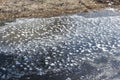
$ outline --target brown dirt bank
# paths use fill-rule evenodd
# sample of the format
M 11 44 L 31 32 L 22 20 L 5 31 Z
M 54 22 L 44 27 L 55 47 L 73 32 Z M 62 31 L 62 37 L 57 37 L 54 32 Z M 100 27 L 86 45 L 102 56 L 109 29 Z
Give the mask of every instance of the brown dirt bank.
M 120 8 L 120 0 L 0 0 L 0 19 L 9 19 L 13 18 L 28 17 L 47 17 L 60 15 L 69 13 L 69 14 L 73 13 L 86 11 L 93 10 L 97 10 L 102 9 L 107 7 L 111 7 Z

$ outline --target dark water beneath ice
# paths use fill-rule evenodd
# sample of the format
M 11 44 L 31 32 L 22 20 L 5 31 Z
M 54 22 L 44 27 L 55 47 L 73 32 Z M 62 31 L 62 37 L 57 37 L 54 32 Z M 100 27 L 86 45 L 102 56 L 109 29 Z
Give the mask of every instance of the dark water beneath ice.
M 86 13 L 82 13 L 73 15 L 69 15 L 57 17 L 45 18 L 36 18 L 26 19 L 28 18 L 17 19 L 12 22 L 10 21 L 4 22 L 6 21 L 1 21 L 0 34 L 0 80 L 119 80 L 120 78 L 120 19 L 119 10 L 109 9 L 108 9 L 101 11 L 97 11 Z

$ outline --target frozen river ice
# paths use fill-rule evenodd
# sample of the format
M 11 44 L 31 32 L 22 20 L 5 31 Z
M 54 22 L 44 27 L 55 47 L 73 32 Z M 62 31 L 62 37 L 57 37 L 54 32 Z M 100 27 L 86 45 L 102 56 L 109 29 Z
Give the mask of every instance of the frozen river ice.
M 120 12 L 119 10 L 111 9 L 105 9 L 107 10 L 99 11 L 95 11 L 87 13 L 83 13 L 71 15 L 66 15 L 57 17 L 45 18 L 20 18 L 13 21 L 1 21 L 0 32 L 0 80 L 120 80 Z

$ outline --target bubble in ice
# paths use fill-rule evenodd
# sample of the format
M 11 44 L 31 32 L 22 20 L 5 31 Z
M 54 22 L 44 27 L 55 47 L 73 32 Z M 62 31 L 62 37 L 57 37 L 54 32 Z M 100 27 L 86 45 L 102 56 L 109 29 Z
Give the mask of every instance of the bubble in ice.
M 17 20 L 0 27 L 0 60 L 1 58 L 0 65 L 0 78 L 2 79 L 19 78 L 25 75 L 30 75 L 34 74 L 39 75 L 44 75 L 49 73 L 52 72 L 57 74 L 57 73 L 61 72 L 67 76 L 63 79 L 66 80 L 77 80 L 86 79 L 90 80 L 95 79 L 103 79 L 108 80 L 116 78 L 117 80 L 116 76 L 119 75 L 120 71 L 120 38 L 120 16 L 106 16 L 100 17 L 96 15 L 96 17 L 89 17 L 81 16 L 76 14 L 74 15 L 62 16 L 58 17 L 44 18 L 33 18 L 29 19 L 25 18 L 15 19 Z M 77 77 L 77 79 L 73 78 Z M 64 70 L 63 72 L 61 71 Z

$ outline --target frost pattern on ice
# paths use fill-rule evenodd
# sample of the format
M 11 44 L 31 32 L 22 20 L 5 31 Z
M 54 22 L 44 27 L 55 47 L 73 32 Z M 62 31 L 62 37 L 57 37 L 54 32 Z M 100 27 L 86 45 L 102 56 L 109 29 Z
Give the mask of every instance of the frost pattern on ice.
M 87 18 L 77 15 L 73 15 L 69 16 L 65 16 L 48 18 L 43 18 L 21 19 L 16 19 L 16 21 L 11 23 L 8 23 L 4 26 L 0 27 L 0 51 L 1 55 L 2 53 L 7 56 L 12 55 L 14 55 L 14 59 L 10 64 L 6 62 L 6 64 L 0 64 L 0 69 L 4 72 L 0 73 L 0 77 L 4 79 L 4 78 L 7 79 L 11 77 L 20 77 L 24 75 L 32 74 L 43 75 L 50 71 L 57 72 L 68 69 L 68 70 L 72 70 L 76 68 L 81 71 L 82 67 L 82 65 L 88 63 L 94 67 L 96 71 L 94 71 L 86 78 L 93 79 L 91 78 L 99 79 L 106 78 L 104 79 L 109 80 L 120 73 L 120 20 L 120 16 L 99 17 L 91 18 Z M 84 79 L 85 75 L 79 77 L 80 79 Z M 71 80 L 71 78 L 67 78 L 66 80 Z M 7 74 L 3 73 L 5 72 L 9 73 Z M 96 72 L 101 72 L 99 73 L 94 73 Z

